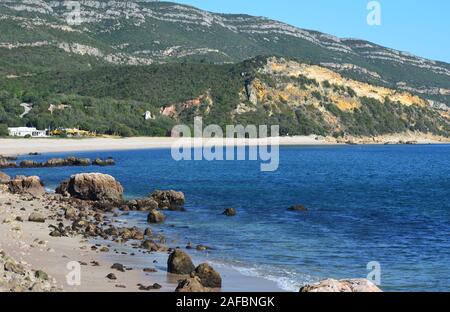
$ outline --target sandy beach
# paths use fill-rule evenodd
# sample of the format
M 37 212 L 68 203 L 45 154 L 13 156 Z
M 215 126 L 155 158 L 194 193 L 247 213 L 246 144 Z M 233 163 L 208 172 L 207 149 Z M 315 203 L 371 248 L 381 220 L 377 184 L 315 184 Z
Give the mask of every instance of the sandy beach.
M 0 155 L 21 155 L 35 152 L 40 153 L 65 152 L 87 151 L 114 150 L 132 150 L 145 149 L 170 148 L 180 140 L 179 138 L 161 137 L 135 137 L 131 138 L 111 138 L 57 139 L 53 138 L 29 139 L 18 139 L 14 138 L 6 139 L 0 139 Z M 253 145 L 262 144 L 267 141 L 263 139 L 205 139 L 201 142 L 190 139 L 181 139 L 182 144 L 192 144 L 193 147 L 198 147 L 204 145 Z M 275 138 L 275 142 L 279 142 L 280 145 L 328 145 L 332 143 L 314 136 L 306 136 L 304 137 L 287 137 Z
M 175 144 L 179 143 L 195 147 L 216 145 L 217 146 L 227 146 L 258 145 L 271 143 L 283 146 L 312 146 L 348 144 L 400 144 L 404 143 L 425 144 L 442 144 L 450 142 L 450 138 L 440 137 L 428 134 L 405 133 L 373 137 L 351 137 L 338 139 L 331 137 L 323 137 L 315 135 L 271 138 L 272 141 L 265 139 L 204 139 L 201 141 L 188 138 L 184 139 L 165 137 L 143 137 L 121 138 L 96 138 L 66 139 L 50 138 L 28 139 L 12 138 L 0 139 L 0 155 L 8 156 L 32 153 L 78 152 L 85 151 L 132 150 L 147 149 L 170 148 Z

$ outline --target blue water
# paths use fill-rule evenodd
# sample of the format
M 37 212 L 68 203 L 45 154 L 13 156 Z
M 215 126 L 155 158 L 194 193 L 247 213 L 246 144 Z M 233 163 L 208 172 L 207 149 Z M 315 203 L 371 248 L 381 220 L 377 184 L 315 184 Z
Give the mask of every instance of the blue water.
M 145 196 L 155 189 L 174 189 L 183 191 L 187 196 L 186 212 L 168 212 L 168 221 L 160 228 L 177 238 L 177 242 L 181 247 L 189 241 L 213 247 L 213 251 L 208 254 L 208 259 L 219 264 L 233 266 L 242 272 L 275 280 L 284 290 L 295 290 L 303 283 L 325 278 L 363 278 L 370 272 L 365 268 L 369 261 L 378 261 L 381 266 L 381 287 L 387 291 L 450 291 L 450 145 L 421 146 L 406 146 L 281 147 L 279 171 L 269 173 L 260 172 L 259 163 L 250 161 L 224 161 L 218 162 L 196 161 L 177 162 L 172 160 L 169 150 L 70 153 L 82 157 L 114 157 L 117 163 L 115 167 L 28 169 L 4 170 L 10 174 L 40 175 L 47 187 L 52 188 L 73 173 L 99 171 L 113 175 L 123 184 L 127 198 Z M 225 207 L 235 207 L 239 215 L 231 219 L 220 215 Z M 307 213 L 288 212 L 287 208 L 294 204 L 304 204 L 308 209 Z M 133 212 L 130 218 L 145 226 L 146 214 Z M 70 155 L 66 154 L 48 154 L 32 158 L 38 160 Z

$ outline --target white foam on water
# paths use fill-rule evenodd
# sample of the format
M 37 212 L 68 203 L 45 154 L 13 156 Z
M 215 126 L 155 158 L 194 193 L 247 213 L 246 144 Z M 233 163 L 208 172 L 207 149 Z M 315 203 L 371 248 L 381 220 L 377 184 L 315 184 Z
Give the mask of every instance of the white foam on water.
M 210 263 L 215 265 L 219 267 L 227 267 L 231 268 L 236 271 L 245 276 L 261 278 L 265 279 L 272 282 L 275 282 L 280 289 L 284 291 L 291 292 L 298 292 L 301 287 L 306 284 L 316 281 L 317 279 L 307 275 L 300 274 L 296 272 L 291 272 L 283 268 L 268 266 L 258 266 L 250 267 L 239 265 L 226 263 L 222 263 L 213 261 L 209 261 Z M 279 274 L 275 275 L 268 272 L 278 272 Z

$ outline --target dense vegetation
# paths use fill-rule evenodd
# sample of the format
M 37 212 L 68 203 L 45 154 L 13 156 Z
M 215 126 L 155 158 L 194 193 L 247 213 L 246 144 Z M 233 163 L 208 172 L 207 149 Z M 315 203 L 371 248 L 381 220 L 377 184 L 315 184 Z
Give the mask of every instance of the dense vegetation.
M 317 91 L 311 95 L 323 102 L 324 107 L 339 119 L 342 129 L 339 133 L 325 121 L 321 113 L 311 105 L 298 105 L 294 108 L 289 104 L 279 100 L 276 113 L 270 115 L 264 105 L 259 106 L 256 111 L 236 115 L 231 113 L 243 99 L 239 96 L 250 81 L 257 76 L 269 85 L 276 86 L 278 82 L 268 75 L 261 75 L 255 71 L 266 59 L 261 57 L 236 64 L 216 65 L 204 63 L 176 63 L 146 66 L 112 66 L 96 67 L 90 70 L 79 70 L 50 72 L 12 79 L 0 80 L 0 134 L 5 134 L 5 126 L 33 126 L 41 128 L 77 127 L 81 129 L 103 134 L 163 136 L 168 134 L 174 125 L 180 122 L 192 124 L 194 115 L 203 115 L 205 123 L 223 125 L 230 124 L 257 124 L 280 125 L 281 135 L 305 135 L 314 134 L 339 136 L 345 134 L 364 135 L 368 136 L 412 130 L 447 135 L 450 131 L 448 122 L 431 109 L 416 107 L 409 107 L 387 101 L 383 104 L 372 99 L 362 99 L 362 108 L 349 112 L 343 112 L 333 104 L 329 104 Z M 196 98 L 206 92 L 211 95 L 213 106 L 206 112 L 206 102 L 199 107 L 184 109 L 176 119 L 159 115 L 161 107 L 182 102 Z M 322 86 L 354 96 L 353 90 L 323 82 Z M 304 88 L 308 85 L 320 86 L 317 82 L 303 77 L 294 78 L 296 83 Z M 33 109 L 21 119 L 23 109 L 19 104 L 24 102 L 33 104 Z M 150 111 L 156 118 L 152 120 L 144 120 L 143 115 L 145 111 Z M 59 107 L 50 111 L 50 104 Z

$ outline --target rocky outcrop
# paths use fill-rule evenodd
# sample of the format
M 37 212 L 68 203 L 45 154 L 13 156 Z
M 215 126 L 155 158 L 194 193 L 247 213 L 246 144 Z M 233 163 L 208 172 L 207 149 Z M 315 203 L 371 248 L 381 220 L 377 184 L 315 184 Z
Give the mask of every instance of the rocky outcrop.
M 313 284 L 304 286 L 300 290 L 300 292 L 381 292 L 381 289 L 367 279 L 358 279 L 340 280 L 329 279 Z
M 112 176 L 99 173 L 85 173 L 72 176 L 69 181 L 62 182 L 60 186 L 55 190 L 59 194 L 66 195 L 83 200 L 114 202 L 121 202 L 123 197 L 123 189 L 120 183 L 115 180 Z
M 168 259 L 167 265 L 167 269 L 169 273 L 181 275 L 187 275 L 192 273 L 195 269 L 195 267 L 189 255 L 183 251 L 179 249 L 175 249 L 170 255 Z
M 14 194 L 28 194 L 33 196 L 38 197 L 42 196 L 45 192 L 44 186 L 39 177 L 35 176 L 26 177 L 24 176 L 17 176 L 12 180 L 8 182 L 9 191 Z
M 144 198 L 140 199 L 131 200 L 123 204 L 120 210 L 129 211 L 127 210 L 138 211 L 149 211 L 158 209 L 158 203 L 154 200 L 151 198 Z
M 91 162 L 90 158 L 78 158 L 71 156 L 73 157 L 61 158 L 53 158 L 48 160 L 44 162 L 38 162 L 31 160 L 24 160 L 19 163 L 19 167 L 24 168 L 37 168 L 60 167 L 65 167 L 88 166 L 92 165 L 99 166 L 111 166 L 115 165 L 115 161 L 110 158 L 104 160 L 98 158 Z M 4 161 L 2 162 L 0 158 L 0 167 L 4 166 L 5 167 L 15 167 L 17 164 Z
M 222 286 L 222 279 L 219 273 L 212 268 L 209 264 L 205 263 L 203 263 L 198 266 L 193 273 L 193 275 L 199 278 L 202 285 L 202 286 L 210 288 L 221 288 Z
M 19 166 L 22 168 L 34 168 L 39 166 L 40 165 L 36 162 L 31 160 L 24 160 L 20 162 Z
M 10 176 L 2 172 L 0 172 L 0 184 L 5 184 L 9 183 L 10 179 L 11 180 Z
M 165 220 L 165 216 L 162 212 L 155 210 L 151 210 L 147 218 L 147 222 L 150 223 L 163 223 Z
M 184 193 L 172 190 L 166 191 L 157 190 L 152 193 L 148 196 L 158 203 L 158 208 L 162 210 L 184 210 L 185 197 Z
M 92 162 L 92 165 L 99 166 L 113 166 L 115 165 L 115 161 L 112 158 L 104 159 L 105 160 L 98 158 Z
M 0 157 L 0 168 L 13 168 L 17 166 L 16 162 L 12 161 L 13 160 L 15 159 L 7 157 L 1 156 Z
M 180 281 L 177 288 L 176 288 L 175 292 L 185 292 L 189 293 L 196 292 L 209 292 L 210 290 L 202 285 L 201 282 L 200 278 L 196 276 Z

